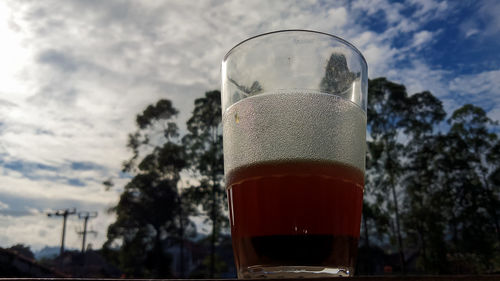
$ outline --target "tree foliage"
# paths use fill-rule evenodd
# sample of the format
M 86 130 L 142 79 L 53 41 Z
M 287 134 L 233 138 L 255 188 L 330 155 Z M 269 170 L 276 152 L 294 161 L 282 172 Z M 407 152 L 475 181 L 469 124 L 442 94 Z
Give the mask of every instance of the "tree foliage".
M 216 261 L 215 252 L 222 229 L 227 229 L 228 225 L 228 221 L 224 211 L 227 206 L 225 187 L 223 183 L 224 177 L 221 123 L 222 116 L 221 109 L 221 100 L 220 91 L 210 91 L 205 93 L 204 97 L 195 100 L 194 105 L 194 109 L 191 117 L 187 122 L 188 133 L 183 138 L 183 143 L 186 148 L 191 169 L 197 178 L 199 183 L 191 187 L 189 191 L 189 195 L 193 202 L 201 206 L 208 218 L 206 222 L 210 222 L 212 227 L 209 264 L 208 269 L 207 276 L 213 278 L 216 271 Z
M 397 264 L 395 270 L 404 272 L 404 267 L 414 256 L 415 264 L 412 272 L 439 273 L 468 273 L 491 272 L 499 269 L 500 240 L 499 231 L 500 192 L 498 182 L 500 151 L 497 130 L 497 123 L 492 121 L 481 108 L 468 104 L 454 111 L 444 124 L 446 114 L 440 100 L 427 91 L 408 96 L 405 87 L 382 78 L 369 81 L 368 124 L 369 136 L 367 158 L 367 177 L 363 218 L 364 245 L 371 245 L 369 231 L 377 234 L 376 244 L 399 250 L 401 269 Z
M 345 55 L 337 53 L 333 53 L 330 57 L 325 70 L 325 75 L 322 79 L 320 83 L 320 88 L 322 92 L 338 94 L 341 94 L 352 87 L 352 83 L 358 75 L 350 71 L 347 62 Z
M 27 246 L 23 244 L 16 244 L 6 249 L 14 252 L 17 254 L 32 260 L 36 259 L 35 258 L 35 257 L 29 246 Z
M 171 277 L 172 273 L 168 263 L 172 257 L 165 251 L 173 243 L 181 243 L 188 231 L 194 232 L 193 227 L 188 218 L 191 208 L 187 201 L 182 199 L 183 195 L 178 189 L 181 171 L 188 166 L 185 148 L 175 140 L 178 135 L 177 125 L 171 120 L 178 112 L 168 100 L 160 100 L 154 105 L 148 106 L 136 119 L 138 130 L 129 136 L 128 146 L 133 152 L 132 158 L 124 164 L 124 171 L 135 174 L 126 185 L 118 203 L 111 211 L 116 212 L 117 220 L 108 227 L 108 239 L 104 248 L 110 248 L 115 242 L 121 242 L 118 261 L 122 269 L 129 277 Z M 106 187 L 112 186 L 111 182 L 106 182 Z
M 397 245 L 399 254 L 401 272 L 405 272 L 405 262 L 403 240 L 403 233 L 401 229 L 401 198 L 400 194 L 401 189 L 399 183 L 401 179 L 403 169 L 403 165 L 401 161 L 402 156 L 403 146 L 398 140 L 399 135 L 403 132 L 408 121 L 406 117 L 408 110 L 408 97 L 405 86 L 388 81 L 384 78 L 381 78 L 370 81 L 369 85 L 368 106 L 367 112 L 369 133 L 372 140 L 368 144 L 368 149 L 371 153 L 367 160 L 371 169 L 367 182 L 367 187 L 377 198 L 379 207 L 386 217 L 390 218 L 389 223 L 390 234 L 391 243 Z M 386 199 L 391 197 L 391 201 Z

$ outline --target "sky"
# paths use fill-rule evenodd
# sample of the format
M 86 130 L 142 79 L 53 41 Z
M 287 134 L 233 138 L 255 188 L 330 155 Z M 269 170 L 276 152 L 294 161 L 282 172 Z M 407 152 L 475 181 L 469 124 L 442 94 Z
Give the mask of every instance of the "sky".
M 107 227 L 115 218 L 105 211 L 115 205 L 129 176 L 120 172 L 122 162 L 132 155 L 126 148 L 127 135 L 135 130 L 134 116 L 148 105 L 162 98 L 170 99 L 180 112 L 177 118 L 182 130 L 193 109 L 193 101 L 206 91 L 220 88 L 220 62 L 230 48 L 246 38 L 263 33 L 283 29 L 310 29 L 337 35 L 354 44 L 364 55 L 368 64 L 370 78 L 384 77 L 405 85 L 410 94 L 428 90 L 441 99 L 448 114 L 467 102 L 483 107 L 493 120 L 500 120 L 500 0 L 471 1 L 407 0 L 394 2 L 385 0 L 323 1 L 239 1 L 157 1 L 95 0 L 41 1 L 7 0 L 0 2 L 0 228 L 0 248 L 23 242 L 34 250 L 60 245 L 62 218 L 46 217 L 47 212 L 73 207 L 80 211 L 97 211 L 100 215 L 90 221 L 90 228 L 99 233 L 88 238 L 93 248 L 99 248 L 105 240 Z M 69 216 L 65 246 L 79 248 L 82 238 L 77 234 L 84 222 L 76 216 Z M 110 177 L 117 185 L 107 192 L 102 182 Z

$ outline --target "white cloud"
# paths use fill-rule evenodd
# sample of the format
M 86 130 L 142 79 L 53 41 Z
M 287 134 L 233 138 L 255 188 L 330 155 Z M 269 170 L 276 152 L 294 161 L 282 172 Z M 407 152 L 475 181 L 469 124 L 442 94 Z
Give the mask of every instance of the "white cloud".
M 0 53 L 0 59 L 1 63 L 0 68 L 0 81 L 2 82 L 0 88 L 0 97 L 14 103 L 23 99 L 26 95 L 27 84 L 19 83 L 19 79 L 22 74 L 22 69 L 24 62 L 31 59 L 29 51 L 22 45 L 23 31 L 15 23 L 11 13 L 5 3 L 3 1 L 0 5 L 0 37 L 2 41 L 2 50 Z
M 5 246 L 9 246 L 20 243 L 30 246 L 32 250 L 39 250 L 46 245 L 56 246 L 60 246 L 62 227 L 62 219 L 59 217 L 47 217 L 45 213 L 28 216 L 4 216 L 0 215 L 0 225 L 2 225 L 2 231 L 0 234 L 0 245 Z M 87 236 L 87 243 L 91 243 L 94 248 L 101 245 L 106 239 L 106 233 L 101 230 L 105 230 L 107 225 L 113 221 L 113 217 L 108 216 L 100 212 L 97 218 L 89 221 L 88 230 L 97 230 L 97 236 Z M 76 233 L 83 229 L 83 221 L 78 219 L 77 216 L 68 216 L 66 228 L 65 247 L 73 249 L 80 249 L 82 241 L 82 237 Z
M 412 17 L 417 18 L 421 21 L 425 22 L 434 19 L 443 15 L 449 8 L 448 1 L 422 0 L 410 0 L 406 3 L 418 7 L 415 13 L 412 14 Z
M 493 93 L 497 92 L 500 97 L 500 70 L 493 70 L 491 71 L 487 71 L 476 74 L 466 75 L 462 75 L 453 79 L 450 83 L 450 90 L 462 93 L 474 94 L 476 95 Z
M 484 0 L 473 3 L 476 5 L 472 6 L 473 13 L 460 24 L 459 28 L 465 38 L 468 38 L 473 35 L 476 35 L 475 39 L 488 40 L 491 38 L 497 38 L 500 34 L 500 19 L 498 16 L 500 13 L 500 2 L 495 0 Z M 498 39 L 494 41 L 497 43 Z
M 328 14 L 328 16 L 335 20 L 333 23 L 338 27 L 342 27 L 347 21 L 347 12 L 345 8 L 343 7 L 339 7 L 341 8 L 333 8 L 329 9 Z
M 407 91 L 411 94 L 428 90 L 432 90 L 433 94 L 439 97 L 445 96 L 448 92 L 446 86 L 443 82 L 446 78 L 450 71 L 446 71 L 437 69 L 433 69 L 426 64 L 421 60 L 413 60 L 409 66 L 401 68 L 396 68 L 388 71 L 389 77 L 394 77 L 393 79 L 402 83 L 407 87 Z
M 395 23 L 401 21 L 403 17 L 400 12 L 400 10 L 405 7 L 399 3 L 392 3 L 386 0 L 358 0 L 352 2 L 352 9 L 358 9 L 364 11 L 369 15 L 374 15 L 379 12 L 385 14 L 385 18 L 389 24 Z
M 91 221 L 91 227 L 99 232 L 97 236 L 88 240 L 95 246 L 100 246 L 106 239 L 106 228 L 114 219 L 114 215 L 107 213 L 107 209 L 116 204 L 118 196 L 118 190 L 104 191 L 98 182 L 86 187 L 72 187 L 56 181 L 44 180 L 30 180 L 15 172 L 11 172 L 5 177 L 5 169 L 0 168 L 0 174 L 2 174 L 2 183 L 0 187 L 0 196 L 2 200 L 0 207 L 0 223 L 2 230 L 0 241 L 0 246 L 8 246 L 18 243 L 23 243 L 35 249 L 39 249 L 46 245 L 54 246 L 60 244 L 62 221 L 59 217 L 48 218 L 46 214 L 55 210 L 75 207 L 79 211 L 95 211 L 99 213 L 97 218 Z M 76 231 L 82 228 L 82 221 L 75 216 L 68 216 L 66 247 L 79 248 L 81 244 L 81 237 L 77 235 Z M 44 236 L 38 235 L 45 232 Z
M 394 61 L 394 57 L 397 53 L 397 50 L 387 45 L 368 44 L 361 49 L 366 59 L 369 66 L 369 77 L 385 76 L 392 66 Z
M 0 201 L 0 210 L 9 208 L 9 205 L 5 203 Z
M 412 46 L 417 48 L 417 49 L 421 48 L 422 45 L 426 44 L 430 41 L 431 41 L 433 37 L 433 33 L 426 30 L 422 30 L 424 31 L 420 31 L 414 34 L 413 39 Z
M 467 97 L 468 103 L 472 103 L 487 108 L 491 108 L 488 113 L 489 117 L 500 122 L 500 110 L 498 110 L 498 106 L 500 103 L 500 69 L 487 71 L 474 74 L 458 76 L 449 82 L 449 90 L 456 96 L 463 97 Z
M 428 65 L 421 59 L 415 59 L 407 66 L 388 70 L 387 75 L 391 80 L 406 86 L 409 95 L 425 91 L 430 91 L 443 102 L 444 110 L 449 114 L 467 102 L 462 98 L 460 98 L 450 93 L 449 84 L 449 77 L 453 75 L 451 71 L 439 69 L 436 69 Z
M 487 114 L 491 119 L 496 121 L 499 122 L 500 122 L 500 108 L 496 107 L 494 108 L 487 113 Z
M 469 28 L 471 29 L 467 29 L 465 32 L 465 37 L 467 38 L 474 35 L 478 34 L 481 31 L 475 28 Z
M 498 15 L 500 14 L 500 2 L 495 0 L 483 0 L 480 5 L 479 14 L 477 20 L 481 20 L 486 22 L 484 33 L 489 36 L 496 35 L 500 34 L 500 19 Z

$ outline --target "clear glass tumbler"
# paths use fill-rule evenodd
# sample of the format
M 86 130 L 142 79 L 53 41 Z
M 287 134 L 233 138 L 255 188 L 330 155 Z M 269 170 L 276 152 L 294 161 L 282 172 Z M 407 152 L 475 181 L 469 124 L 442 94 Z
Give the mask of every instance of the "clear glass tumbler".
M 224 163 L 234 255 L 239 278 L 276 278 L 352 276 L 359 238 L 364 184 L 367 88 L 367 64 L 361 53 L 352 45 L 339 37 L 319 32 L 303 30 L 285 30 L 260 35 L 241 42 L 228 52 L 222 61 L 222 99 Z

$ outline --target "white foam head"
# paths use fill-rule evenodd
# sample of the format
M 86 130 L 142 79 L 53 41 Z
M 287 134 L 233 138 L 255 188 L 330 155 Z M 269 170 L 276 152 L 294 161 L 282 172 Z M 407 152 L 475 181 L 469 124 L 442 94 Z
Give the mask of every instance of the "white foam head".
M 288 92 L 285 93 L 259 94 L 239 101 L 228 108 L 223 115 L 225 174 L 237 168 L 262 162 L 304 160 L 337 162 L 357 168 L 361 171 L 365 171 L 366 127 L 366 114 L 361 108 L 352 102 L 331 94 L 304 92 Z

